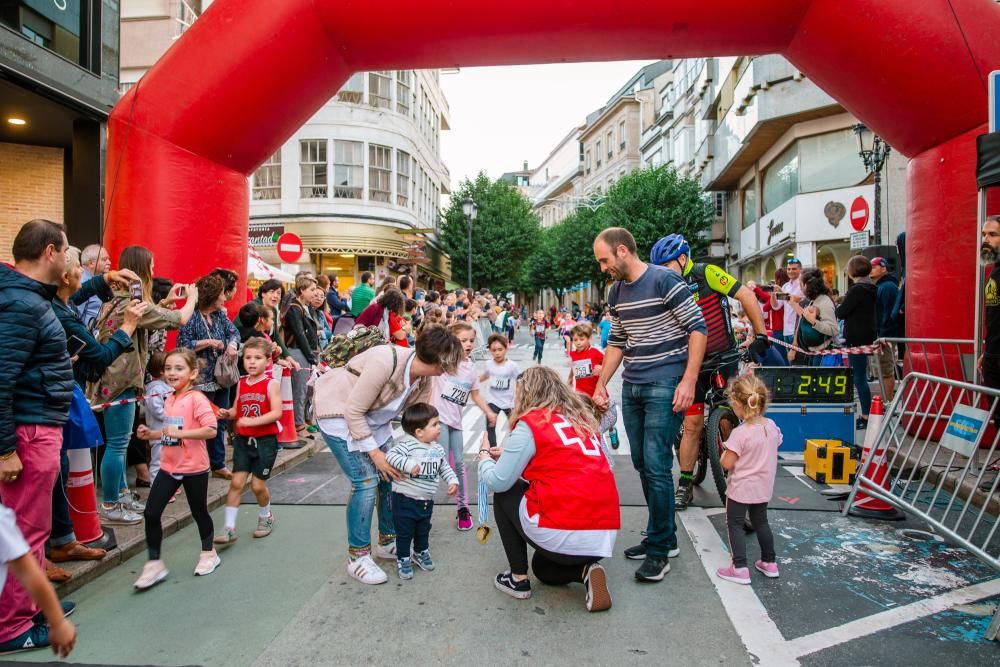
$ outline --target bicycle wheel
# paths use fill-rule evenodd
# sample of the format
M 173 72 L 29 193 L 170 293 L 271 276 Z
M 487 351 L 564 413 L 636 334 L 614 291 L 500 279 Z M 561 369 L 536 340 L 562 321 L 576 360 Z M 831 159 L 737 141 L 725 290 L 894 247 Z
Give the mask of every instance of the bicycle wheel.
M 692 473 L 694 485 L 701 485 L 705 479 L 707 475 L 708 464 L 706 447 L 703 439 Z M 684 427 L 681 426 L 674 444 L 675 457 L 680 461 L 680 447 L 684 433 Z
M 711 411 L 706 428 L 706 438 L 708 458 L 720 499 L 724 503 L 726 498 L 727 478 L 728 473 L 723 468 L 721 464 L 721 458 L 723 450 L 723 444 L 733 429 L 739 425 L 739 421 L 732 409 L 725 405 L 719 405 Z

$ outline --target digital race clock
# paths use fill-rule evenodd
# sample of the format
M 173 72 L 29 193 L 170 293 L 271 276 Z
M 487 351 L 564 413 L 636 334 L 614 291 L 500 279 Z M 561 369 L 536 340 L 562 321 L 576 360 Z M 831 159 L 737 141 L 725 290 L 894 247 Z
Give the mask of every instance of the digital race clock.
M 754 374 L 766 384 L 770 392 L 772 403 L 854 403 L 854 390 L 852 369 L 843 367 L 762 367 L 754 369 Z

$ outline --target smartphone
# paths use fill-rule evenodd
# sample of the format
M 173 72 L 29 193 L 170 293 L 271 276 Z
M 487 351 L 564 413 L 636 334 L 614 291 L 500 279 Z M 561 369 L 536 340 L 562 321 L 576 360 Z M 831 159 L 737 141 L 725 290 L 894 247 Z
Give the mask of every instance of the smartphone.
M 785 300 L 785 301 L 789 300 L 790 296 L 788 293 L 784 292 L 777 292 L 774 297 L 778 300 Z
M 186 286 L 184 285 L 180 285 L 177 291 L 177 297 L 182 298 L 186 297 Z
M 775 289 L 775 285 L 766 284 L 764 285 L 758 285 L 758 286 L 762 291 L 769 292 L 773 292 Z
M 140 281 L 132 281 L 130 284 L 130 290 L 131 298 L 135 300 L 143 300 L 142 286 Z
M 75 335 L 70 337 L 67 347 L 70 357 L 76 356 L 86 347 L 87 341 Z

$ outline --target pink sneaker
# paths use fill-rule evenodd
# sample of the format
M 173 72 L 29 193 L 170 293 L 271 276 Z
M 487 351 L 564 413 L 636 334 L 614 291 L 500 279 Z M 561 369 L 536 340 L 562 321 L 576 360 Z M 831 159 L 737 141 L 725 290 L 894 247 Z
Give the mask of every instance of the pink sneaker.
M 473 529 L 473 522 L 469 510 L 464 507 L 460 507 L 457 512 L 457 529 L 460 531 L 467 531 Z
M 749 569 L 745 567 L 741 568 L 737 568 L 732 565 L 722 568 L 717 569 L 717 576 L 725 580 L 735 583 L 746 585 L 751 584 Z
M 764 575 L 769 578 L 779 578 L 779 570 L 776 563 L 767 563 L 761 560 L 757 560 L 755 563 L 755 568 Z

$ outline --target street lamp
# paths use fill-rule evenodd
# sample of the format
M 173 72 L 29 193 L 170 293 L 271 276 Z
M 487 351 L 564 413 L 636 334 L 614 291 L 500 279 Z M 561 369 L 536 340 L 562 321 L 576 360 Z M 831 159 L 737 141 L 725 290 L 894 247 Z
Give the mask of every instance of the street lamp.
M 868 130 L 865 125 L 859 123 L 852 126 L 857 139 L 859 155 L 867 171 L 874 174 L 875 195 L 874 212 L 874 226 L 875 244 L 880 245 L 882 241 L 881 228 L 881 172 L 891 152 L 891 147 L 877 135 L 871 132 L 872 142 L 870 149 L 865 147 L 864 136 Z
M 467 222 L 468 236 L 468 271 L 467 275 L 468 285 L 467 285 L 470 290 L 472 289 L 472 222 L 478 217 L 478 208 L 474 201 L 470 198 L 464 199 L 462 208 Z

